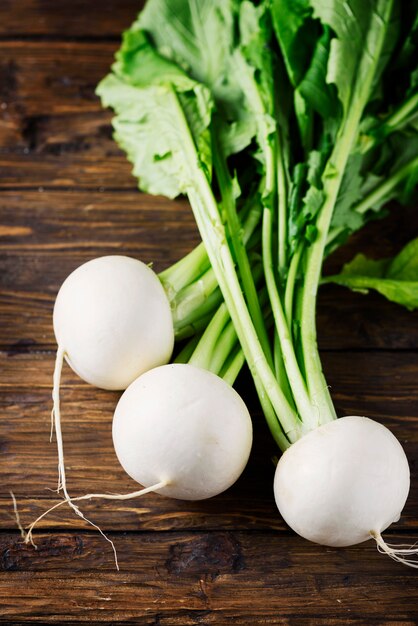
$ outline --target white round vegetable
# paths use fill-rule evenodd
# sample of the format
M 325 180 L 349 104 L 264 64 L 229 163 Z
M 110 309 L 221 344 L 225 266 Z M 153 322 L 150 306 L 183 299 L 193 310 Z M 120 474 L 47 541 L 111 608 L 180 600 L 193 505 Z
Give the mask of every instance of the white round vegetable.
M 143 262 L 124 256 L 104 256 L 92 260 L 80 266 L 67 277 L 60 289 L 55 303 L 53 320 L 56 339 L 72 369 L 84 380 L 92 385 L 106 389 L 124 389 L 143 372 L 169 361 L 174 346 L 174 333 L 170 305 L 165 292 L 156 274 Z
M 384 426 L 366 417 L 350 416 L 328 423 L 307 434 L 294 444 L 283 454 L 276 468 L 274 487 L 275 499 L 280 512 L 287 524 L 301 536 L 319 544 L 338 547 L 353 545 L 374 537 L 380 546 L 380 533 L 399 518 L 408 496 L 410 481 L 408 461 L 401 445 L 394 435 Z
M 156 492 L 170 497 L 188 500 L 198 500 L 212 497 L 227 489 L 237 480 L 247 463 L 252 443 L 252 422 L 248 411 L 242 399 L 232 387 L 215 374 L 188 364 L 173 364 L 156 368 L 145 373 L 130 385 L 119 400 L 113 419 L 113 440 L 117 456 L 125 471 L 135 480 L 146 487 L 163 481 L 167 484 Z

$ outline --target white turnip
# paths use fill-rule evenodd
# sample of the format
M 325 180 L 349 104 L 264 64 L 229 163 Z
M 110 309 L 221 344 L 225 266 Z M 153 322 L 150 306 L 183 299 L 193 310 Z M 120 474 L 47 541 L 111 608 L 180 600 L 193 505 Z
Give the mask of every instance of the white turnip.
M 124 389 L 141 374 L 151 368 L 168 362 L 174 346 L 174 332 L 170 306 L 167 296 L 156 274 L 145 264 L 135 259 L 124 256 L 104 256 L 92 260 L 80 266 L 67 277 L 60 289 L 56 299 L 53 318 L 54 330 L 58 345 L 53 388 L 53 416 L 57 439 L 59 479 L 58 492 L 61 488 L 67 501 L 79 513 L 78 509 L 73 505 L 67 492 L 61 427 L 59 390 L 63 358 L 85 382 L 106 389 Z
M 63 350 L 66 359 L 74 371 L 85 381 L 97 387 L 108 389 L 124 389 L 138 376 L 149 369 L 168 362 L 172 353 L 174 342 L 173 322 L 168 298 L 157 276 L 150 267 L 135 259 L 124 256 L 104 256 L 92 260 L 82 265 L 69 275 L 60 288 L 56 299 L 53 318 L 54 330 L 58 345 Z
M 212 497 L 227 489 L 236 481 L 247 463 L 252 443 L 252 425 L 249 413 L 242 399 L 233 388 L 218 376 L 206 370 L 187 364 L 177 363 L 156 368 L 144 374 L 131 384 L 121 397 L 115 412 L 113 424 L 113 439 L 116 453 L 123 468 L 135 480 L 146 487 L 163 481 L 167 484 L 157 492 L 177 499 L 196 500 Z
M 350 546 L 374 538 L 381 549 L 397 560 L 413 564 L 406 559 L 417 551 L 413 549 L 393 549 L 382 540 L 381 533 L 394 522 L 398 521 L 407 498 L 410 484 L 409 465 L 401 444 L 386 427 L 366 417 L 348 416 L 323 425 L 304 436 L 286 450 L 277 465 L 274 482 L 274 494 L 279 511 L 289 526 L 301 536 L 319 544 L 337 547 Z

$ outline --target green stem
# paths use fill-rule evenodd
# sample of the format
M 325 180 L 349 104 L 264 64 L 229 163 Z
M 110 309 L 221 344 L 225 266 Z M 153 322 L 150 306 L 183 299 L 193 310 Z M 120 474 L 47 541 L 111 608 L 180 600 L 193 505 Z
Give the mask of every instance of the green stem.
M 191 189 L 189 195 L 198 227 L 207 248 L 208 253 L 236 330 L 248 364 L 252 373 L 261 402 L 268 400 L 274 408 L 276 415 L 280 415 L 280 419 L 284 429 L 290 440 L 298 440 L 300 432 L 300 425 L 297 417 L 287 401 L 274 376 L 260 343 L 246 305 L 230 251 L 227 245 L 226 236 L 218 210 L 209 185 L 206 178 L 199 183 L 200 194 Z M 276 416 L 277 429 L 279 428 Z
M 219 366 L 215 367 L 211 366 L 213 357 L 212 354 L 218 341 L 230 319 L 227 306 L 223 302 L 217 310 L 207 328 L 203 334 L 194 351 L 187 361 L 191 364 L 206 369 L 218 374 L 225 359 L 225 351 L 218 350 L 217 354 Z
M 174 328 L 176 342 L 190 337 L 200 330 L 204 330 L 207 324 L 212 319 L 213 313 L 222 301 L 222 293 L 218 287 L 202 304 L 202 305 L 192 310 L 190 314 L 177 320 L 174 318 Z
M 242 229 L 241 223 L 236 210 L 232 180 L 229 173 L 226 162 L 216 138 L 218 130 L 215 125 L 213 144 L 213 158 L 214 166 L 222 198 L 222 204 L 225 211 L 229 237 L 231 241 L 234 254 L 237 264 L 244 294 L 251 317 L 259 339 L 267 359 L 271 367 L 273 367 L 273 359 L 255 284 L 244 240 L 241 233 Z
M 263 263 L 267 289 L 275 322 L 275 327 L 279 338 L 281 351 L 287 376 L 298 412 L 302 417 L 305 424 L 309 424 L 312 408 L 305 383 L 299 368 L 293 346 L 293 342 L 284 313 L 273 271 L 272 246 L 272 217 L 270 209 L 265 209 L 263 221 Z
M 291 327 L 293 316 L 293 310 L 294 290 L 299 268 L 299 263 L 304 250 L 304 246 L 302 242 L 300 242 L 294 253 L 290 263 L 285 291 L 285 313 L 288 326 Z
M 327 238 L 335 204 L 348 158 L 353 145 L 357 138 L 359 125 L 363 110 L 369 96 L 376 68 L 374 64 L 370 64 L 368 52 L 367 59 L 368 68 L 366 76 L 362 78 L 361 86 L 353 85 L 353 93 L 357 94 L 356 99 L 351 102 L 338 135 L 335 146 L 325 168 L 323 177 L 325 201 L 321 209 L 317 223 L 318 236 L 306 253 L 306 269 L 302 297 L 301 326 L 301 335 L 305 370 L 309 393 L 318 411 L 318 425 L 323 424 L 336 418 L 335 411 L 323 373 L 318 351 L 315 319 L 317 291 L 321 275 L 322 265 Z M 373 34 L 375 48 L 372 53 L 375 59 L 379 58 L 386 34 L 384 17 L 389 18 L 393 4 L 389 1 L 386 6 L 387 15 L 382 17 L 382 25 L 378 34 Z M 369 42 L 365 42 L 366 49 Z
M 415 115 L 418 111 L 418 92 L 417 92 L 405 101 L 394 111 L 384 120 L 384 124 L 385 128 L 389 128 L 392 130 L 399 129 L 407 123 L 410 118 L 411 114 Z
M 306 252 L 306 271 L 304 279 L 301 309 L 301 335 L 305 373 L 310 397 L 317 408 L 317 425 L 323 424 L 336 418 L 335 411 L 322 370 L 321 362 L 318 351 L 316 328 L 316 302 L 318 286 L 321 274 L 324 252 L 334 208 L 341 183 L 346 163 L 356 136 L 360 115 L 354 106 L 346 120 L 324 172 L 324 189 L 325 199 L 317 223 L 318 237 Z
M 213 352 L 209 367 L 211 371 L 215 371 L 218 375 L 222 370 L 225 360 L 225 354 L 229 355 L 235 346 L 238 345 L 238 341 L 234 326 L 228 315 L 228 322 L 218 340 L 216 348 Z
M 225 363 L 223 368 L 220 373 L 220 376 L 228 383 L 232 386 L 236 379 L 245 362 L 245 357 L 243 352 L 239 345 L 237 345 L 236 349 L 233 351 L 228 359 Z M 287 442 L 286 447 L 289 446 Z
M 282 138 L 279 126 L 278 125 L 277 136 L 277 180 L 278 202 L 278 259 L 279 277 L 282 282 L 285 277 L 287 268 L 287 186 L 286 173 L 284 164 L 284 160 Z
M 359 203 L 354 208 L 355 211 L 363 214 L 377 203 L 387 198 L 391 192 L 395 189 L 402 180 L 418 168 L 418 157 L 416 157 L 395 172 L 388 178 L 384 182 L 380 184 Z
M 277 379 L 279 384 L 283 391 L 290 405 L 296 410 L 295 404 L 284 363 L 282 350 L 279 337 L 276 330 L 274 332 L 274 340 L 273 338 L 274 346 L 275 370 Z
M 188 319 L 192 313 L 200 309 L 200 307 L 204 306 L 208 299 L 218 286 L 213 270 L 209 270 L 200 276 L 197 276 L 194 282 L 188 285 L 180 291 L 172 301 L 171 304 L 173 319 L 175 328 L 180 326 L 181 322 Z
M 402 129 L 415 118 L 418 113 L 418 93 L 415 93 L 406 100 L 401 103 L 394 111 L 369 131 L 371 134 L 367 136 L 372 138 L 371 145 L 370 147 L 374 147 L 379 141 L 379 139 L 385 137 L 391 133 Z M 369 142 L 365 145 L 369 148 Z
M 185 345 L 181 351 L 177 355 L 174 359 L 173 363 L 187 363 L 191 357 L 199 342 L 203 334 L 196 333 Z
M 202 335 L 193 337 L 186 345 L 174 361 L 178 363 L 185 363 L 205 369 L 225 379 L 232 385 L 245 361 L 234 326 L 230 318 L 227 306 L 223 302 L 219 307 Z
M 205 173 L 199 166 L 198 155 L 183 111 L 174 90 L 171 91 L 173 111 L 175 111 L 179 126 L 183 131 L 184 140 L 182 146 L 191 173 L 188 195 L 200 233 L 235 327 L 248 364 L 252 373 L 261 402 L 268 408 L 268 402 L 274 409 L 274 420 L 271 412 L 266 416 L 277 440 L 282 440 L 282 431 L 277 416 L 280 415 L 280 420 L 286 434 L 290 441 L 296 441 L 301 435 L 300 424 L 298 419 L 279 386 L 262 348 L 244 299 L 225 231 L 216 201 Z
M 203 243 L 200 243 L 189 253 L 181 259 L 160 273 L 159 277 L 166 291 L 168 297 L 170 301 L 184 288 L 194 281 L 210 268 L 209 260 Z
M 171 293 L 171 307 L 176 338 L 180 339 L 190 336 L 190 332 L 198 321 L 216 308 L 222 300 L 222 295 L 218 287 L 218 282 L 211 266 L 203 275 L 199 275 L 199 266 L 197 266 L 193 283 L 187 285 L 176 294 Z M 246 215 L 242 231 L 242 237 L 244 245 L 251 243 L 261 217 L 261 207 L 258 202 L 252 201 L 251 206 L 242 208 L 242 212 Z M 168 283 L 163 283 L 168 294 Z M 206 259 L 207 254 L 205 249 Z
M 257 132 L 259 143 L 264 155 L 266 176 L 262 198 L 264 205 L 262 232 L 262 246 L 263 264 L 267 288 L 270 300 L 280 344 L 283 361 L 287 376 L 299 414 L 304 414 L 307 422 L 311 413 L 311 406 L 305 383 L 301 375 L 293 348 L 291 336 L 286 321 L 275 278 L 272 251 L 273 208 L 277 194 L 276 185 L 276 164 L 275 153 L 278 136 L 276 127 L 275 140 L 271 138 L 271 118 L 260 95 L 260 91 L 254 81 L 254 76 L 241 55 L 237 53 L 235 57 L 236 68 L 239 73 L 240 82 L 257 120 Z M 284 178 L 281 182 L 283 195 L 287 194 L 284 167 L 282 162 L 281 174 Z M 301 435 L 304 431 L 304 426 L 298 418 L 298 430 Z M 285 198 L 281 200 L 283 213 L 286 217 Z M 276 370 L 279 366 L 278 361 L 279 353 L 276 349 Z

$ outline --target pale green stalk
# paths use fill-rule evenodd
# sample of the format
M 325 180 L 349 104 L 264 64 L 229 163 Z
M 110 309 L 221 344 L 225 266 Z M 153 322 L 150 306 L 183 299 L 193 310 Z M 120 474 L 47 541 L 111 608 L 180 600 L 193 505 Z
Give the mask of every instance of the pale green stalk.
M 334 208 L 349 155 L 358 135 L 359 125 L 365 106 L 368 100 L 375 74 L 375 64 L 370 64 L 366 74 L 358 88 L 353 87 L 354 96 L 347 111 L 333 150 L 323 175 L 325 200 L 317 222 L 318 237 L 308 250 L 306 256 L 306 271 L 302 296 L 301 321 L 301 332 L 305 370 L 310 395 L 318 411 L 318 425 L 323 424 L 336 418 L 335 410 L 322 372 L 322 368 L 318 352 L 315 320 L 317 292 L 320 279 L 325 248 Z M 374 40 L 374 55 L 377 60 L 384 45 L 386 29 L 382 27 L 378 36 Z M 392 2 L 386 2 L 386 14 L 383 18 L 389 19 L 392 7 Z M 365 42 L 366 48 L 369 42 Z
M 179 126 L 183 131 L 184 140 L 182 147 L 191 171 L 190 180 L 195 181 L 187 191 L 200 233 L 235 327 L 248 364 L 253 375 L 262 405 L 271 405 L 280 419 L 286 434 L 290 440 L 297 440 L 300 435 L 300 423 L 279 386 L 269 365 L 259 340 L 243 296 L 224 228 L 213 193 L 206 175 L 198 165 L 196 150 L 180 105 L 174 90 L 171 94 L 173 111 L 175 110 Z M 282 439 L 282 432 L 276 416 L 273 421 L 272 412 L 268 410 L 267 417 L 271 430 L 276 433 L 276 439 Z

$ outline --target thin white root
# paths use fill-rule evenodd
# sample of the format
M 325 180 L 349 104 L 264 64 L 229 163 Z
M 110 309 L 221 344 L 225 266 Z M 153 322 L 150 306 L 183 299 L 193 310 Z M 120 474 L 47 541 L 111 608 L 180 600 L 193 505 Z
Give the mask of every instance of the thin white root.
M 53 390 L 52 392 L 53 406 L 51 414 L 51 428 L 50 439 L 52 440 L 53 429 L 55 426 L 58 456 L 58 477 L 57 494 L 62 490 L 64 499 L 77 515 L 83 519 L 98 530 L 106 540 L 110 542 L 114 551 L 116 566 L 118 568 L 116 551 L 112 541 L 103 533 L 99 527 L 90 520 L 84 516 L 79 507 L 74 504 L 67 490 L 64 458 L 63 441 L 61 425 L 60 396 L 60 387 L 62 371 L 65 354 L 65 349 L 59 345 L 57 350 L 53 378 Z M 34 545 L 30 528 L 25 541 L 29 541 Z
M 50 435 L 50 443 L 52 443 L 54 428 L 54 410 L 52 407 L 51 414 L 51 418 Z
M 167 485 L 167 481 L 163 481 L 153 486 L 125 495 L 113 494 L 89 494 L 75 498 L 71 498 L 67 490 L 64 458 L 63 441 L 61 425 L 60 396 L 60 387 L 62 371 L 65 354 L 65 348 L 59 345 L 57 350 L 53 378 L 53 389 L 52 393 L 53 405 L 51 416 L 51 424 L 50 441 L 52 441 L 53 431 L 55 427 L 58 456 L 58 478 L 57 493 L 63 492 L 63 500 L 46 511 L 35 520 L 28 528 L 27 533 L 22 529 L 25 543 L 31 543 L 36 549 L 36 546 L 33 541 L 33 529 L 37 523 L 49 513 L 66 502 L 78 516 L 98 530 L 105 540 L 111 544 L 113 550 L 116 568 L 119 569 L 117 554 L 113 541 L 93 522 L 84 515 L 78 506 L 73 503 L 77 501 L 95 498 L 112 499 L 123 500 L 140 496 L 156 489 L 161 488 Z M 17 507 L 15 511 L 18 519 Z
M 13 503 L 14 514 L 17 525 L 23 539 L 26 540 L 26 533 L 21 523 L 20 519 L 19 510 L 18 512 L 17 502 L 13 492 L 11 490 L 10 493 Z
M 66 503 L 70 504 L 76 514 L 99 531 L 103 538 L 111 544 L 113 550 L 116 567 L 119 571 L 119 567 L 116 549 L 112 540 L 101 530 L 99 526 L 87 518 L 73 502 L 75 501 L 88 500 L 95 498 L 114 500 L 126 500 L 139 497 L 167 486 L 170 482 L 165 480 L 143 489 L 126 494 L 108 494 L 92 493 L 70 499 L 65 498 L 40 515 L 35 521 L 31 523 L 26 532 L 21 526 L 15 498 L 12 493 L 15 510 L 15 515 L 25 543 L 30 543 L 36 548 L 33 538 L 33 530 L 37 523 L 45 517 L 51 512 Z
M 63 363 L 65 355 L 65 350 L 62 346 L 58 346 L 53 377 L 53 389 L 52 393 L 53 405 L 51 416 L 55 428 L 57 444 L 58 458 L 58 480 L 57 493 L 63 490 L 65 498 L 70 506 L 77 512 L 75 507 L 71 503 L 71 499 L 67 491 L 64 458 L 63 443 L 61 425 L 60 398 L 60 386 Z M 51 427 L 51 436 L 53 431 L 53 427 Z
M 418 542 L 412 545 L 404 544 L 387 544 L 383 539 L 379 532 L 371 531 L 370 534 L 376 542 L 378 551 L 387 555 L 394 560 L 410 567 L 418 569 Z

